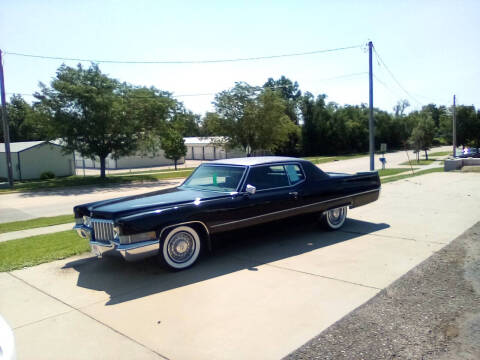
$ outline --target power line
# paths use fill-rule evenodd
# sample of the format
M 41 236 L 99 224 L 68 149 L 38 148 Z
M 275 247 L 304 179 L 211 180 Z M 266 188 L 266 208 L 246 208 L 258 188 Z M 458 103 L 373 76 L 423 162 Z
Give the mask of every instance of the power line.
M 386 89 L 398 100 L 401 98 L 401 95 L 389 87 L 384 81 L 380 79 L 377 75 L 373 74 L 374 79 Z
M 418 105 L 422 105 L 423 104 L 419 101 L 406 90 L 397 79 L 385 63 L 377 51 L 375 47 L 373 49 L 375 53 L 377 58 L 383 66 L 387 71 L 392 78 L 400 88 L 404 91 L 406 95 L 416 102 Z
M 310 51 L 306 52 L 290 53 L 284 54 L 252 57 L 225 59 L 190 60 L 151 60 L 153 61 L 145 60 L 138 61 L 134 60 L 103 60 L 95 59 L 75 58 L 54 56 L 50 56 L 11 52 L 4 52 L 4 54 L 15 56 L 34 58 L 48 60 L 78 61 L 81 62 L 106 63 L 117 64 L 197 64 L 220 63 L 262 60 L 290 57 L 312 55 L 340 51 L 357 48 L 360 48 L 364 45 L 354 45 L 356 46 L 351 46 L 328 49 Z

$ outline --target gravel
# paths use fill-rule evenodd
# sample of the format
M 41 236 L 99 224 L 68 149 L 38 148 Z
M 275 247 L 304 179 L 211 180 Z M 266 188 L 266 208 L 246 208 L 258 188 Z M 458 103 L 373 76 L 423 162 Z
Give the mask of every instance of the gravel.
M 304 345 L 286 357 L 286 359 L 476 359 L 480 359 L 480 222 L 382 291 L 376 296 L 334 324 Z

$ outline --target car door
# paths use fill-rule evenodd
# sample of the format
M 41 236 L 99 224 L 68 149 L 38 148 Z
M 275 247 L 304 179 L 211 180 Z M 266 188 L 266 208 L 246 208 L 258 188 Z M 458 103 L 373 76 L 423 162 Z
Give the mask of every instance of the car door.
M 247 176 L 238 195 L 233 196 L 226 207 L 219 209 L 210 214 L 212 232 L 233 230 L 237 228 L 255 225 L 291 216 L 293 209 L 299 205 L 302 196 L 301 189 L 301 185 L 305 180 L 305 176 L 301 168 L 298 164 L 267 164 L 252 166 L 249 170 Z M 256 190 L 254 194 L 250 194 L 246 192 L 247 185 L 255 186 Z

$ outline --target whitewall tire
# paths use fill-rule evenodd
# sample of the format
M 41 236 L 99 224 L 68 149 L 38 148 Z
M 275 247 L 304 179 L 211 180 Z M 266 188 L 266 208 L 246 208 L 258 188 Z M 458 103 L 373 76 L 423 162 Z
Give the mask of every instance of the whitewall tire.
M 184 225 L 176 227 L 169 231 L 161 243 L 160 256 L 162 263 L 171 269 L 178 270 L 185 269 L 193 265 L 197 260 L 200 254 L 201 248 L 201 240 L 197 232 L 192 227 Z
M 329 230 L 336 230 L 342 227 L 346 219 L 347 213 L 347 206 L 337 208 L 328 210 L 323 213 L 322 220 L 323 225 Z

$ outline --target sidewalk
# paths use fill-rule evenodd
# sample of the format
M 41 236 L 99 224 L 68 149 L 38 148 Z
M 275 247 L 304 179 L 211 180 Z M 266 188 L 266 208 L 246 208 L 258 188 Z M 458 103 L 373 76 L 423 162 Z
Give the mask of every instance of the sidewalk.
M 0 234 L 0 242 L 22 238 L 51 233 L 59 232 L 72 229 L 74 225 L 73 223 L 66 223 L 68 224 L 63 224 L 36 228 L 28 229 Z

